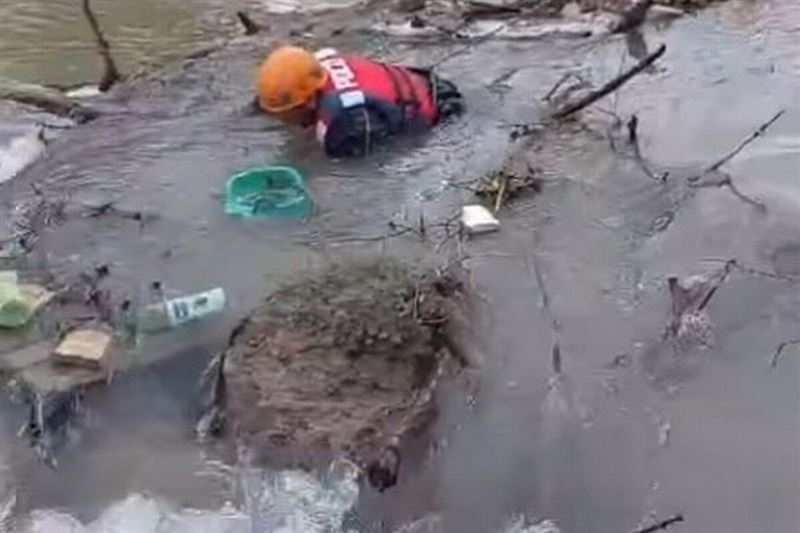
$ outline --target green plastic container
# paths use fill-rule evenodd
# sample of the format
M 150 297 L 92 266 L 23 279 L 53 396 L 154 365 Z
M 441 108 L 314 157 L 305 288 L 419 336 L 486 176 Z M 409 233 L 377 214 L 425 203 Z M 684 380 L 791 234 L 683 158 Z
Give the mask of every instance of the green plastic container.
M 16 328 L 25 325 L 30 319 L 33 313 L 33 309 L 25 299 L 19 287 L 18 282 L 17 273 L 13 271 L 2 271 L 0 274 L 0 328 Z
M 291 166 L 268 166 L 254 168 L 235 175 L 227 181 L 225 193 L 225 214 L 244 217 L 297 216 L 309 215 L 313 206 L 313 201 L 302 174 Z

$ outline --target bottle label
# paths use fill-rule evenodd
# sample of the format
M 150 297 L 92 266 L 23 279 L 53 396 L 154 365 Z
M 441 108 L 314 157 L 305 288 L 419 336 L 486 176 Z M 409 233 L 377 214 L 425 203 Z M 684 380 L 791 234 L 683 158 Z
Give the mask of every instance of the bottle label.
M 215 289 L 207 292 L 188 297 L 178 298 L 168 301 L 166 306 L 169 321 L 171 326 L 176 326 L 223 310 L 225 306 L 225 297 L 223 289 Z

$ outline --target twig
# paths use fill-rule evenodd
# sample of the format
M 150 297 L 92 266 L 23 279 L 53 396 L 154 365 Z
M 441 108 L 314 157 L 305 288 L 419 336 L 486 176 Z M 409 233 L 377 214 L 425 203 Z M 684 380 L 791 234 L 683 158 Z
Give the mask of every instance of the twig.
M 533 274 L 541 294 L 541 305 L 544 310 L 545 316 L 549 319 L 552 337 L 551 354 L 551 364 L 554 375 L 561 375 L 562 371 L 562 360 L 560 346 L 560 323 L 553 313 L 550 304 L 550 299 L 535 252 L 532 250 L 530 256 L 525 255 L 525 261 L 530 274 L 532 265 Z
M 661 183 L 664 183 L 669 175 L 668 171 L 663 172 L 661 175 L 656 175 L 650 168 L 647 162 L 642 155 L 638 139 L 638 116 L 633 114 L 627 124 L 629 141 L 633 148 L 635 159 L 644 173 L 650 178 Z
M 723 187 L 727 187 L 731 192 L 735 196 L 744 202 L 763 212 L 767 210 L 766 205 L 742 193 L 735 184 L 731 176 L 726 175 L 719 179 L 712 181 L 703 181 L 703 179 L 710 174 L 718 172 L 723 165 L 730 161 L 752 142 L 764 135 L 770 126 L 775 122 L 785 113 L 785 109 L 781 109 L 776 114 L 740 143 L 735 148 L 720 159 L 708 167 L 701 173 L 686 179 L 692 188 Z
M 121 77 L 112 56 L 110 52 L 110 47 L 101 30 L 97 19 L 91 8 L 90 0 L 83 0 L 82 6 L 84 14 L 90 26 L 95 37 L 99 54 L 103 62 L 104 71 L 98 86 L 99 91 L 104 92 L 108 91 Z
M 384 241 L 391 238 L 401 236 L 409 233 L 413 233 L 421 237 L 417 229 L 409 226 L 401 227 L 395 224 L 392 224 L 391 231 L 387 233 L 375 236 L 361 237 L 349 237 L 338 239 L 324 239 L 325 244 L 342 244 L 368 242 L 377 242 Z M 313 244 L 313 241 L 309 242 L 305 244 Z
M 707 293 L 697 308 L 698 311 L 702 311 L 708 304 L 718 289 L 726 280 L 731 270 L 735 265 L 735 260 L 729 260 L 718 274 L 718 278 L 711 288 Z
M 557 81 L 544 97 L 542 97 L 542 101 L 550 101 L 551 99 L 562 85 L 573 76 L 580 78 L 578 75 L 573 72 L 567 72 Z
M 715 262 L 723 262 L 729 265 L 734 269 L 745 274 L 768 278 L 791 283 L 800 283 L 800 276 L 782 275 L 758 269 L 741 264 L 737 259 L 705 258 L 704 261 Z
M 796 339 L 793 339 L 781 342 L 777 347 L 772 356 L 770 361 L 770 365 L 772 368 L 776 368 L 783 351 L 788 347 L 794 345 L 800 345 L 800 338 Z
M 247 12 L 243 11 L 237 11 L 236 14 L 237 17 L 244 29 L 246 35 L 254 35 L 260 32 L 262 28 L 249 16 Z
M 500 177 L 500 185 L 495 202 L 494 208 L 494 212 L 497 213 L 502 205 L 505 195 L 508 184 L 509 178 L 508 174 L 502 174 Z
M 764 213 L 767 209 L 765 204 L 746 195 L 738 189 L 730 175 L 726 175 L 719 179 L 711 181 L 700 181 L 705 177 L 718 171 L 721 166 L 728 162 L 741 152 L 746 146 L 764 134 L 768 128 L 784 114 L 786 110 L 782 109 L 769 120 L 760 126 L 756 131 L 743 141 L 734 149 L 716 162 L 706 168 L 702 173 L 685 178 L 689 186 L 681 197 L 675 202 L 670 214 L 670 219 L 654 230 L 660 232 L 666 230 L 673 220 L 676 213 L 693 194 L 696 188 L 719 187 L 727 187 L 736 197 Z
M 635 76 L 649 67 L 666 52 L 666 45 L 662 44 L 658 49 L 646 57 L 626 72 L 608 82 L 600 88 L 589 93 L 575 102 L 568 103 L 558 110 L 553 113 L 552 117 L 556 119 L 563 119 L 585 108 L 616 90 L 622 86 Z
M 785 113 L 785 109 L 782 109 L 769 120 L 760 126 L 757 130 L 744 140 L 735 148 L 730 152 L 704 170 L 702 174 L 690 177 L 688 181 L 693 182 L 698 181 L 709 174 L 717 171 L 723 165 L 731 160 L 743 150 L 748 145 L 763 135 L 771 125 L 775 122 Z
M 642 529 L 637 530 L 632 533 L 653 533 L 665 530 L 674 524 L 683 522 L 684 518 L 682 514 L 677 514 L 677 515 Z
M 522 69 L 520 68 L 514 68 L 505 72 L 496 78 L 486 86 L 490 89 L 496 89 L 503 86 Z
M 749 204 L 760 211 L 766 212 L 767 208 L 765 204 L 746 195 L 740 191 L 733 181 L 731 175 L 727 175 L 722 178 L 714 181 L 696 182 L 690 182 L 690 186 L 693 188 L 726 187 L 731 191 L 731 193 L 744 202 Z

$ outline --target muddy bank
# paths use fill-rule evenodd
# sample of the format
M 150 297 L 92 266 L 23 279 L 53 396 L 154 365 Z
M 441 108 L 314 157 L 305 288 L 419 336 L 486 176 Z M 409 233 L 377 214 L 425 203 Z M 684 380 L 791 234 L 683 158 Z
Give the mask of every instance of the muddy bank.
M 212 429 L 224 421 L 225 428 L 246 448 L 248 456 L 257 463 L 276 467 L 324 465 L 336 457 L 347 457 L 366 470 L 371 483 L 382 490 L 395 482 L 399 457 L 391 458 L 407 438 L 425 431 L 435 414 L 433 397 L 439 378 L 470 364 L 456 347 L 475 342 L 464 336 L 471 326 L 468 320 L 470 293 L 465 273 L 455 267 L 445 272 L 429 271 L 418 274 L 395 260 L 387 260 L 334 266 L 327 270 L 311 274 L 277 291 L 242 322 L 231 337 L 231 344 L 217 364 L 212 408 L 220 420 L 207 422 Z M 383 459 L 393 464 L 379 465 Z

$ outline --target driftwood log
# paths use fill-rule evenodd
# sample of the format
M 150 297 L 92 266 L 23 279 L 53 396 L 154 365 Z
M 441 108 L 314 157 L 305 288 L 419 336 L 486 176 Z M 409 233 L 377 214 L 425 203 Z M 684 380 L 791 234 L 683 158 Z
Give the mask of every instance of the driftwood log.
M 68 97 L 59 90 L 34 84 L 15 82 L 5 82 L 0 89 L 0 98 L 36 107 L 42 110 L 59 116 L 71 118 L 79 123 L 86 123 L 98 117 L 100 112 L 73 99 Z

